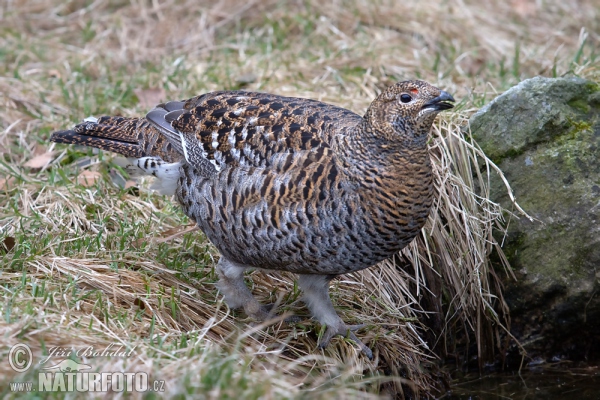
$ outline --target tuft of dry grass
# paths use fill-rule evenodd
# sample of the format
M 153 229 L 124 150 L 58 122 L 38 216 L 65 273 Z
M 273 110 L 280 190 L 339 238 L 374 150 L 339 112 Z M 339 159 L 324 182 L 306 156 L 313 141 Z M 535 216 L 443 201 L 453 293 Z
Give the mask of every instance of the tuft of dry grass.
M 571 72 L 598 80 L 598 4 L 592 0 L 574 2 L 513 0 L 508 2 L 474 1 L 445 2 L 338 0 L 332 2 L 255 0 L 242 6 L 230 0 L 206 1 L 39 0 L 9 1 L 0 4 L 0 244 L 0 258 L 2 359 L 14 343 L 29 343 L 37 361 L 53 346 L 103 348 L 114 342 L 134 351 L 132 357 L 85 359 L 99 371 L 144 371 L 166 382 L 166 396 L 189 395 L 217 398 L 377 397 L 381 395 L 431 397 L 440 393 L 436 366 L 445 354 L 456 355 L 464 337 L 473 337 L 480 364 L 489 360 L 504 346 L 510 321 L 495 274 L 488 257 L 493 251 L 504 260 L 491 231 L 502 228 L 503 209 L 488 200 L 488 179 L 498 171 L 465 132 L 466 118 L 492 96 L 529 76 L 556 76 Z M 268 326 L 253 327 L 222 305 L 215 289 L 214 259 L 217 254 L 198 230 L 173 237 L 176 228 L 189 223 L 170 199 L 148 193 L 146 182 L 128 189 L 108 153 L 48 144 L 49 134 L 93 114 L 140 115 L 147 111 L 146 96 L 183 99 L 210 90 L 244 88 L 319 99 L 362 113 L 381 88 L 395 80 L 423 78 L 463 99 L 454 113 L 444 115 L 434 127 L 430 143 L 438 199 L 422 235 L 395 259 L 334 281 L 330 294 L 343 320 L 369 322 L 360 335 L 376 354 L 373 362 L 364 359 L 350 342 L 339 337 L 324 351 L 315 349 L 319 327 L 307 318 L 295 326 L 279 321 Z M 279 302 L 282 311 L 308 316 L 290 275 L 253 273 L 250 278 L 253 293 L 263 302 Z M 6 381 L 35 379 L 35 371 L 18 375 L 3 361 L 0 370 Z M 37 156 L 46 161 L 31 168 L 24 165 Z

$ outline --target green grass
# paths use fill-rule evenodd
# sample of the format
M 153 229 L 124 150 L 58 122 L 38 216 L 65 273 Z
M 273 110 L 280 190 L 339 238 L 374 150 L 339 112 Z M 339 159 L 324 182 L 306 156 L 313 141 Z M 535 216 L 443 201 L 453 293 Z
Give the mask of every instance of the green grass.
M 376 397 L 385 393 L 399 396 L 410 387 L 424 397 L 438 393 L 439 383 L 431 374 L 437 361 L 457 338 L 477 331 L 478 312 L 484 314 L 481 324 L 508 323 L 495 280 L 489 276 L 487 255 L 497 247 L 479 240 L 501 216 L 495 205 L 469 197 L 469 189 L 482 183 L 472 179 L 471 169 L 482 156 L 461 141 L 460 130 L 467 116 L 499 93 L 526 78 L 538 75 L 559 76 L 573 72 L 598 82 L 596 5 L 592 1 L 566 2 L 552 0 L 521 12 L 510 2 L 406 2 L 354 0 L 330 3 L 312 1 L 292 2 L 260 0 L 245 8 L 234 2 L 167 1 L 163 2 L 85 1 L 49 1 L 0 5 L 0 285 L 2 292 L 0 327 L 3 333 L 3 359 L 13 343 L 28 342 L 38 360 L 50 346 L 105 346 L 116 341 L 136 346 L 136 358 L 87 360 L 99 371 L 143 370 L 167 382 L 167 395 L 218 398 Z M 187 98 L 210 90 L 242 88 L 324 100 L 362 113 L 381 88 L 399 79 L 423 78 L 453 93 L 460 105 L 437 124 L 430 145 L 437 160 L 455 159 L 455 167 L 438 171 L 440 177 L 450 177 L 440 191 L 439 220 L 432 219 L 419 240 L 404 254 L 416 267 L 398 268 L 389 262 L 335 282 L 330 292 L 344 320 L 368 322 L 360 336 L 375 350 L 376 362 L 367 362 L 349 341 L 339 338 L 325 352 L 315 349 L 320 327 L 307 318 L 295 326 L 279 323 L 253 331 L 240 313 L 230 312 L 216 294 L 214 264 L 218 255 L 198 230 L 164 242 L 173 227 L 190 224 L 171 199 L 147 192 L 147 181 L 127 190 L 118 186 L 111 154 L 48 143 L 52 131 L 66 128 L 90 115 L 143 115 L 148 109 L 140 103 L 135 90 L 163 89 L 166 100 Z M 284 274 L 251 274 L 252 290 L 263 302 L 281 302 L 280 309 L 307 317 L 297 286 Z M 425 284 L 438 278 L 443 285 L 438 297 L 448 331 L 434 331 L 417 301 L 430 295 Z M 48 151 L 55 151 L 51 164 L 35 169 L 24 167 L 24 163 Z M 7 380 L 33 380 L 36 373 L 17 374 L 3 361 L 0 370 Z M 75 183 L 83 171 L 98 171 L 102 178 L 90 187 Z M 452 225 L 452 203 L 471 221 L 466 230 Z M 437 339 L 426 348 L 418 337 L 429 329 Z M 478 297 L 479 289 L 499 295 L 499 300 Z M 442 262 L 427 255 L 426 248 L 435 249 Z M 494 339 L 476 337 L 492 346 Z

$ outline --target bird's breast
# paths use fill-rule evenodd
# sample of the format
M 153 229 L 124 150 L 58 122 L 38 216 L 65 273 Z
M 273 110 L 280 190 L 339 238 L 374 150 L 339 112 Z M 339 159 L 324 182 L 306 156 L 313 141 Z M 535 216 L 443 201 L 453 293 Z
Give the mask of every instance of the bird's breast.
M 363 226 L 366 240 L 371 245 L 379 248 L 380 253 L 390 255 L 406 246 L 418 233 L 423 226 L 429 214 L 433 198 L 432 173 L 428 154 L 422 161 L 413 163 L 405 163 L 395 168 L 388 167 L 379 169 L 372 169 L 362 177 L 358 190 L 360 201 L 360 206 L 364 213 Z

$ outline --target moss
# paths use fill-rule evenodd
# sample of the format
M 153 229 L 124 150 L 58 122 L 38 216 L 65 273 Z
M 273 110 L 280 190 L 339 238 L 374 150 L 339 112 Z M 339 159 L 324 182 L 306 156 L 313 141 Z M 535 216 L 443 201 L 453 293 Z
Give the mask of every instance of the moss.
M 572 100 L 567 103 L 570 107 L 574 108 L 579 111 L 584 113 L 588 113 L 590 111 L 590 107 L 587 101 L 587 99 L 577 98 Z
M 572 138 L 575 138 L 576 135 L 581 132 L 586 131 L 592 131 L 593 126 L 591 122 L 580 120 L 576 121 L 572 120 L 569 121 L 573 128 L 570 133 Z
M 600 84 L 590 81 L 588 81 L 585 86 L 585 88 L 589 94 L 598 93 L 600 93 Z

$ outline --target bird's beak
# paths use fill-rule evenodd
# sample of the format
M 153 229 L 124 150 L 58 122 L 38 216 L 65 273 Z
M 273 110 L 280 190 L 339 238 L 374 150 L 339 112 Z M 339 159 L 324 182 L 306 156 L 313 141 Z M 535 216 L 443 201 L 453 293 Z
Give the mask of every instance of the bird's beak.
M 441 91 L 441 94 L 437 97 L 431 100 L 424 105 L 422 109 L 428 108 L 432 109 L 436 111 L 440 111 L 450 109 L 454 107 L 454 105 L 447 102 L 456 102 L 452 95 L 444 91 Z

